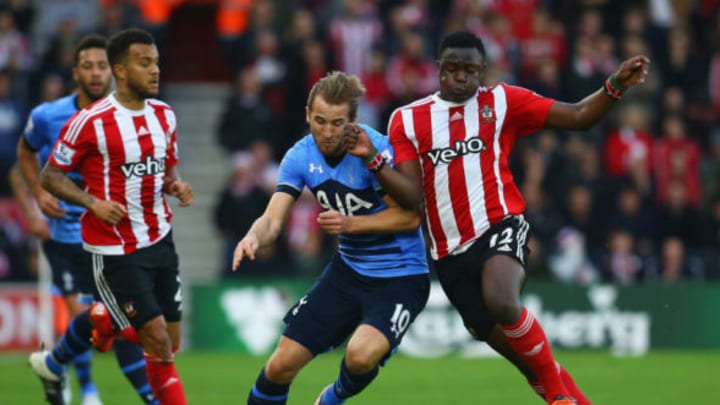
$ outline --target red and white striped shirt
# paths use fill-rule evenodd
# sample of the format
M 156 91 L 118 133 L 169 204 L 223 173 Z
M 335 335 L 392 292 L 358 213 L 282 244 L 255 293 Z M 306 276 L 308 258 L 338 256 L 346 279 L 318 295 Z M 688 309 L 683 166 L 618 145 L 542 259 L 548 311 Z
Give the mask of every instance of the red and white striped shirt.
M 475 96 L 463 103 L 455 103 L 442 100 L 437 93 L 399 108 L 391 116 L 388 131 L 395 154 L 395 165 L 413 159 L 420 160 L 424 185 L 426 219 L 431 239 L 431 254 L 435 261 L 450 254 L 461 254 L 492 225 L 511 215 L 524 213 L 525 203 L 514 181 L 509 165 L 509 156 L 517 137 L 530 134 L 542 128 L 553 100 L 528 90 L 502 83 L 492 88 L 480 88 Z
M 113 227 L 86 210 L 81 219 L 83 244 L 87 251 L 104 255 L 121 255 L 149 246 L 160 240 L 170 231 L 172 214 L 162 192 L 163 179 L 166 169 L 178 163 L 176 140 L 176 118 L 170 106 L 158 100 L 152 99 L 146 100 L 144 109 L 136 111 L 125 108 L 118 102 L 113 93 L 74 115 L 65 125 L 49 159 L 50 163 L 64 171 L 77 170 L 84 176 L 85 190 L 96 198 L 115 201 L 125 206 L 129 214 Z

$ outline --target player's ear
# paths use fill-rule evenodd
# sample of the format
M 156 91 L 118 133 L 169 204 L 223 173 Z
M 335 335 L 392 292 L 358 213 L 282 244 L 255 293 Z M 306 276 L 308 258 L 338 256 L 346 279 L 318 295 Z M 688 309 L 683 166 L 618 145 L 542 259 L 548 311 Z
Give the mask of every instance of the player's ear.
M 125 80 L 127 71 L 125 65 L 119 63 L 112 65 L 112 72 L 116 79 L 121 80 Z
M 310 124 L 310 111 L 308 107 L 306 105 L 305 109 L 306 117 L 306 123 Z

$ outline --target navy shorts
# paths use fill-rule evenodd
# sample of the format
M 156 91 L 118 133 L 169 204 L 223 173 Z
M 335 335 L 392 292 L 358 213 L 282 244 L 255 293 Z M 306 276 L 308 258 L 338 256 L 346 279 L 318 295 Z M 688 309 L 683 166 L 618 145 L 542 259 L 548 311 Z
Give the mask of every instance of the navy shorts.
M 363 276 L 353 270 L 336 254 L 310 290 L 289 310 L 284 319 L 287 325 L 283 334 L 305 346 L 315 355 L 331 350 L 341 345 L 355 330 L 361 324 L 371 325 L 383 333 L 390 343 L 391 349 L 389 355 L 396 350 L 409 326 L 426 305 L 429 296 L 430 282 L 428 274 L 389 278 L 380 278 Z
M 99 297 L 107 308 L 116 326 L 121 329 L 131 326 L 139 329 L 150 320 L 162 314 L 167 322 L 176 322 L 181 320 L 182 302 L 181 285 L 178 267 L 179 263 L 171 233 L 153 245 L 125 255 L 92 255 L 94 275 Z
M 496 255 L 506 255 L 514 258 L 525 268 L 528 254 L 527 237 L 530 224 L 521 216 L 514 216 L 505 219 L 489 228 L 466 252 L 456 255 L 449 255 L 435 262 L 438 279 L 447 297 L 460 314 L 467 329 L 474 338 L 480 340 L 486 340 L 496 323 L 487 311 L 482 290 L 482 273 L 485 261 Z
M 81 303 L 88 304 L 93 302 L 96 290 L 94 285 L 91 260 L 91 255 L 83 249 L 82 244 L 73 244 L 63 243 L 52 240 L 48 240 L 43 243 L 43 250 L 51 268 L 53 285 L 58 289 L 63 296 L 78 294 L 78 299 Z

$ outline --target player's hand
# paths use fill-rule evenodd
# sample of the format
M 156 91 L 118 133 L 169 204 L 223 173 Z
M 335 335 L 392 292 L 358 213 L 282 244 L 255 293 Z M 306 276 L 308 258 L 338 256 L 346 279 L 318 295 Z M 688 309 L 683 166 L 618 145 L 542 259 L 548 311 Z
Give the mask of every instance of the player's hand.
M 194 196 L 192 188 L 189 183 L 179 180 L 175 180 L 167 185 L 167 194 L 171 195 L 179 200 L 179 206 L 184 207 L 189 206 L 192 204 Z
M 108 200 L 93 199 L 93 201 L 88 205 L 88 209 L 96 216 L 100 219 L 112 225 L 115 225 L 121 221 L 127 214 L 127 209 L 121 204 L 114 201 Z
M 345 150 L 350 154 L 365 159 L 371 157 L 376 149 L 372 143 L 366 131 L 359 126 L 353 123 L 349 123 L 345 125 L 343 132 L 343 138 L 345 146 Z
M 232 271 L 236 271 L 245 256 L 251 260 L 255 260 L 255 254 L 259 247 L 259 242 L 254 235 L 246 235 L 237 245 L 234 251 L 232 263 Z
M 615 79 L 618 84 L 624 87 L 630 87 L 637 84 L 644 83 L 646 77 L 649 71 L 650 60 L 645 56 L 639 55 L 631 58 L 623 62 L 615 73 Z
M 43 189 L 37 188 L 39 189 L 34 192 L 34 196 L 41 211 L 47 216 L 53 218 L 63 218 L 66 214 L 65 210 L 60 206 L 58 199 L 48 192 Z
M 28 217 L 28 229 L 31 235 L 35 236 L 41 240 L 45 240 L 49 239 L 50 235 L 49 226 L 46 220 L 41 216 L 36 214 Z
M 322 230 L 331 235 L 336 235 L 348 232 L 347 231 L 347 221 L 348 217 L 335 210 L 329 210 L 320 213 L 317 218 L 317 221 Z

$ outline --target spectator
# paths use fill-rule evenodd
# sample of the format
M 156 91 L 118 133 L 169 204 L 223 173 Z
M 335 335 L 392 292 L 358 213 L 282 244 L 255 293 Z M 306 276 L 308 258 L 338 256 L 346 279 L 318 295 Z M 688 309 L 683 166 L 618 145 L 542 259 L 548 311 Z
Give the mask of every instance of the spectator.
M 684 186 L 684 193 L 686 197 L 687 204 L 694 207 L 699 207 L 702 200 L 702 187 L 700 175 L 701 155 L 700 148 L 696 141 L 687 137 L 684 121 L 677 115 L 667 115 L 662 118 L 663 138 L 654 141 L 653 154 L 654 176 L 656 183 L 657 200 L 662 206 L 668 202 L 668 187 L 671 181 L 676 180 Z
M 11 73 L 7 70 L 0 70 L 0 197 L 5 197 L 11 195 L 7 180 L 11 168 L 16 159 L 15 146 L 20 135 L 21 130 L 25 117 L 25 110 L 20 101 L 12 97 L 12 78 Z
M 232 93 L 225 103 L 225 107 L 217 134 L 220 145 L 230 154 L 242 149 L 247 149 L 254 140 L 263 139 L 271 143 L 278 142 L 278 133 L 272 111 L 264 99 L 261 86 L 257 77 L 257 72 L 254 67 L 245 67 L 237 75 Z
M 336 67 L 347 73 L 362 76 L 368 69 L 368 57 L 372 49 L 380 40 L 383 32 L 381 23 L 373 11 L 367 11 L 368 4 L 361 0 L 343 0 L 343 12 L 331 19 L 329 31 L 329 39 L 336 58 Z
M 661 255 L 661 271 L 662 281 L 667 284 L 674 284 L 687 277 L 689 272 L 686 265 L 685 248 L 683 241 L 679 238 L 675 237 L 671 237 L 663 241 Z
M 11 72 L 26 71 L 31 67 L 32 62 L 28 38 L 16 29 L 15 20 L 12 10 L 4 6 L 0 6 L 0 68 Z
M 584 285 L 592 284 L 599 280 L 597 269 L 590 259 L 586 247 L 586 240 L 584 234 L 575 228 L 569 227 L 565 227 L 557 234 L 555 252 L 549 257 L 549 266 L 556 279 L 569 284 Z
M 415 76 L 415 92 L 419 94 L 430 93 L 437 90 L 437 73 L 436 62 L 432 59 L 425 56 L 424 44 L 421 36 L 415 32 L 409 31 L 402 36 L 400 52 L 390 59 L 387 68 L 387 83 L 394 97 L 401 96 L 405 91 L 403 77 L 410 75 Z
M 237 243 L 249 228 L 256 217 L 262 214 L 270 198 L 270 194 L 262 188 L 258 180 L 260 173 L 256 162 L 251 154 L 247 152 L 237 152 L 231 157 L 232 171 L 217 201 L 214 211 L 214 224 L 220 232 L 223 242 L 223 257 L 221 274 L 228 276 L 235 274 L 241 275 L 248 272 L 261 274 L 272 271 L 271 265 L 274 254 L 274 248 L 262 250 L 255 261 L 248 263 L 248 268 L 244 268 L 242 273 L 231 273 L 231 267 L 233 251 Z
M 610 281 L 623 285 L 629 285 L 634 284 L 640 279 L 642 267 L 642 262 L 639 256 L 635 252 L 635 240 L 632 234 L 626 230 L 618 229 L 610 232 L 608 239 L 608 273 Z

